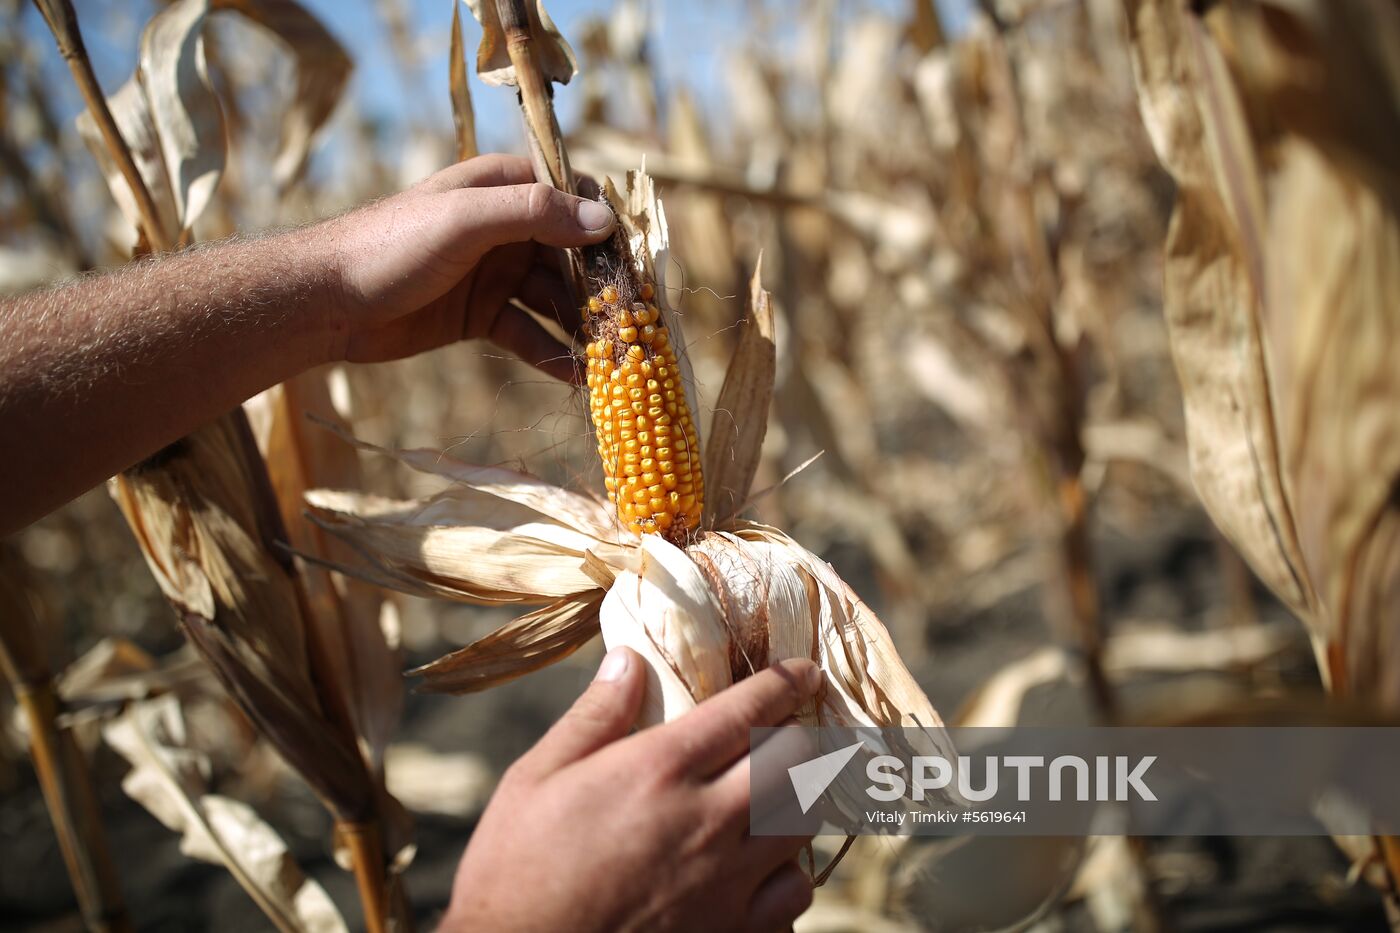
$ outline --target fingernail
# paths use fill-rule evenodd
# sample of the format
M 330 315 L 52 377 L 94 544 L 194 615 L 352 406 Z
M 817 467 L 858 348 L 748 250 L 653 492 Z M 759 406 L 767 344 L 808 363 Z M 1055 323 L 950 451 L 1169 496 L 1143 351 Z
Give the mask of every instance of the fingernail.
M 809 693 L 814 694 L 818 691 L 822 684 L 823 680 L 823 673 L 819 667 L 814 665 L 808 669 L 806 676 L 806 685 Z
M 585 230 L 594 231 L 603 229 L 611 225 L 614 219 L 613 211 L 602 201 L 581 200 L 577 212 L 578 221 Z
M 595 675 L 595 682 L 612 682 L 620 680 L 625 674 L 630 664 L 629 651 L 619 647 L 608 652 Z

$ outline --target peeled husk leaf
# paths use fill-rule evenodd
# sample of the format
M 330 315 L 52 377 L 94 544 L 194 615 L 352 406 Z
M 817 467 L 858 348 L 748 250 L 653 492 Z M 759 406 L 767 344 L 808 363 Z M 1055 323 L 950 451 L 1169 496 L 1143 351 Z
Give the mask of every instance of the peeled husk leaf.
M 134 704 L 104 728 L 105 738 L 133 767 L 123 781 L 123 789 L 170 829 L 181 834 L 181 852 L 190 857 L 224 866 L 280 930 L 331 933 L 348 929 L 333 903 L 320 884 L 306 878 L 278 835 L 247 804 L 208 792 L 210 762 L 207 755 L 189 746 L 178 700 L 173 695 Z
M 738 490 L 750 490 L 759 465 L 762 440 L 766 433 L 767 415 L 773 394 L 776 365 L 775 323 L 770 294 L 761 286 L 761 256 L 750 279 L 750 293 L 733 358 L 714 408 L 707 445 L 704 449 L 704 475 L 712 491 L 705 503 L 706 513 L 721 522 L 734 518 L 748 503 L 735 497 Z

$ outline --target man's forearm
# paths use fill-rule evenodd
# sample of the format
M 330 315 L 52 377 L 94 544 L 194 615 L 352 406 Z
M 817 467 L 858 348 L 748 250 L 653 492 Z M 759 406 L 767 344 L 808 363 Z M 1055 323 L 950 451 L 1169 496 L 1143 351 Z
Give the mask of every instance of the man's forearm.
M 11 532 L 225 412 L 257 392 L 331 358 L 339 286 L 328 238 L 295 231 L 265 238 L 223 243 L 93 276 L 0 303 L 0 434 L 5 449 L 0 461 L 0 535 Z

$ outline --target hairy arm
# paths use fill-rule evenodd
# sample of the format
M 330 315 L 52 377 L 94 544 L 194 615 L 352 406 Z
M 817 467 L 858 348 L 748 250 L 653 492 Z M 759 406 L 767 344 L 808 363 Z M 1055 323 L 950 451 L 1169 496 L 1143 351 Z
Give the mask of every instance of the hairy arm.
M 560 379 L 572 377 L 570 350 L 511 302 L 518 299 L 538 311 L 572 318 L 556 248 L 596 242 L 611 234 L 614 220 L 608 207 L 532 183 L 528 161 L 504 156 L 483 156 L 447 169 L 400 194 L 316 225 L 254 239 L 229 241 L 155 259 L 0 302 L 0 535 L 8 534 L 236 406 L 252 395 L 313 366 L 336 361 L 369 362 L 399 358 L 464 339 L 485 337 Z
M 227 242 L 161 259 L 137 262 L 112 273 L 86 276 L 69 284 L 0 302 L 0 434 L 6 454 L 0 461 L 0 489 L 4 504 L 0 533 L 14 530 L 241 403 L 256 392 L 331 358 L 331 313 L 339 303 L 333 258 L 324 239 L 296 231 L 261 239 Z

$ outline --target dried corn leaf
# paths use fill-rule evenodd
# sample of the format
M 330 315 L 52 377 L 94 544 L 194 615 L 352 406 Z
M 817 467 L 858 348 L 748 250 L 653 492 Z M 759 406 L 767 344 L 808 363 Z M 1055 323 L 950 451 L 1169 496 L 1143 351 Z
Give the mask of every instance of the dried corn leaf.
M 1130 19 L 1143 113 L 1159 154 L 1178 181 L 1180 193 L 1168 244 L 1167 307 L 1173 345 L 1186 396 L 1193 475 L 1208 509 L 1259 572 L 1305 619 L 1324 647 L 1323 670 L 1337 692 L 1394 707 L 1400 703 L 1400 633 L 1392 623 L 1400 579 L 1400 512 L 1393 494 L 1400 477 L 1400 381 L 1392 356 L 1400 334 L 1393 310 L 1400 301 L 1400 225 L 1393 170 L 1400 78 L 1394 67 L 1400 48 L 1400 12 L 1386 3 L 1260 2 L 1190 12 L 1174 2 L 1130 3 Z
M 536 63 L 542 75 L 549 81 L 567 85 L 578 72 L 577 61 L 573 50 L 550 18 L 542 0 L 525 0 L 524 5 L 528 19 Z M 462 0 L 468 5 L 484 32 L 477 53 L 477 72 L 485 83 L 496 86 L 517 84 L 515 70 L 509 58 L 506 39 L 495 0 Z
M 1172 351 L 1184 392 L 1192 477 L 1207 509 L 1264 581 L 1296 611 L 1309 616 L 1311 599 L 1283 487 L 1269 381 L 1256 316 L 1260 272 L 1257 180 L 1242 120 L 1237 96 L 1224 74 L 1224 65 L 1193 14 L 1173 2 L 1134 3 L 1130 18 L 1143 117 L 1160 157 L 1178 182 L 1177 204 L 1166 246 L 1166 311 L 1172 334 Z
M 461 161 L 474 157 L 479 151 L 476 138 L 475 119 L 470 90 L 460 18 L 460 5 L 457 0 L 451 0 L 453 7 L 449 56 L 449 83 L 455 131 L 457 160 Z
M 348 929 L 322 886 L 304 876 L 278 835 L 244 803 L 208 792 L 209 757 L 189 746 L 178 701 L 172 695 L 133 705 L 103 729 L 106 739 L 133 767 L 122 783 L 123 789 L 170 829 L 181 834 L 181 852 L 193 858 L 224 865 L 275 925 L 282 931 L 343 931 Z
M 774 340 L 774 320 L 770 294 L 761 287 L 761 257 L 751 278 L 747 313 L 719 395 L 714 407 L 704 466 L 707 490 L 705 508 L 710 524 L 732 520 L 746 505 L 758 466 L 772 398 L 776 368 L 776 346 Z
M 173 242 L 180 223 L 172 186 L 161 151 L 161 145 L 145 93 L 138 78 L 133 77 L 108 99 L 108 106 L 155 205 L 162 230 L 156 232 L 159 238 Z M 135 198 L 89 112 L 85 109 L 75 120 L 79 134 L 93 155 L 121 212 L 134 229 L 140 229 L 142 220 Z
M 275 36 L 295 58 L 296 85 L 289 98 L 290 106 L 283 116 L 279 149 L 273 168 L 273 179 L 283 191 L 301 177 L 316 134 L 333 112 L 346 87 L 353 65 L 347 51 L 318 18 L 294 0 L 213 0 L 213 8 L 237 11 Z
M 113 492 L 164 595 L 176 609 L 186 634 L 214 669 L 223 685 L 290 763 L 343 818 L 361 817 L 371 805 L 372 792 L 357 752 L 330 728 L 309 673 L 304 624 L 290 558 L 277 558 L 280 521 L 275 511 L 263 512 L 256 503 L 272 503 L 263 468 L 241 415 L 220 418 L 113 481 Z
M 179 0 L 153 17 L 142 34 L 137 75 L 143 88 L 171 184 L 180 236 L 184 234 L 209 204 L 223 172 L 226 146 L 221 108 L 209 80 L 202 30 L 210 8 L 209 0 Z

